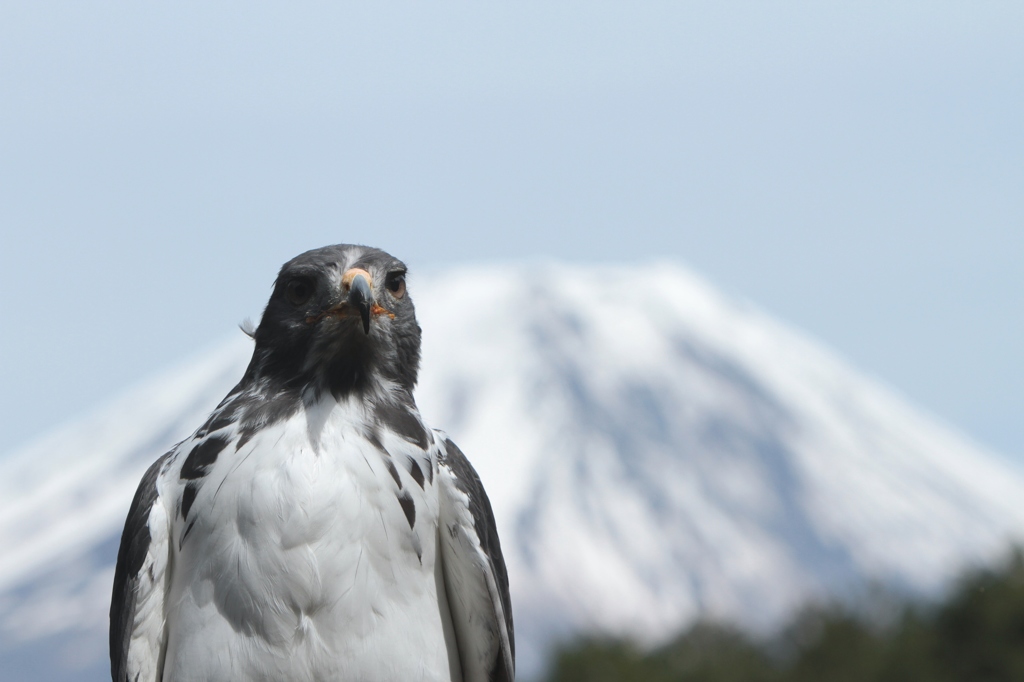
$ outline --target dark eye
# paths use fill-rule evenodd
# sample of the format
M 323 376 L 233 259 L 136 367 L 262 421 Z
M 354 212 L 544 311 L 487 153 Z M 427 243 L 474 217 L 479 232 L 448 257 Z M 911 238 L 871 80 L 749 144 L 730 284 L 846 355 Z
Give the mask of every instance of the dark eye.
M 402 298 L 406 292 L 405 273 L 403 272 L 394 272 L 389 273 L 385 281 L 385 286 L 395 298 Z
M 313 287 L 309 281 L 300 279 L 298 280 L 293 280 L 286 285 L 285 296 L 289 302 L 296 306 L 301 306 L 308 302 L 312 295 L 313 291 Z

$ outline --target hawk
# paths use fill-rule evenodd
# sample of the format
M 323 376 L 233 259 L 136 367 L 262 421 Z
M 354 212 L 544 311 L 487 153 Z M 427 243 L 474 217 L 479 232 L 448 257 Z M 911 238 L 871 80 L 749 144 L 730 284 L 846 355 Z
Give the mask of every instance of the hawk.
M 145 473 L 128 513 L 117 558 L 110 614 L 110 652 L 113 682 L 357 680 L 361 682 L 429 680 L 510 681 L 514 679 L 514 634 L 507 576 L 490 504 L 474 468 L 445 433 L 424 427 L 413 397 L 420 356 L 420 330 L 406 285 L 406 265 L 380 249 L 338 244 L 301 254 L 282 266 L 254 338 L 254 352 L 245 374 L 195 433 L 161 457 Z

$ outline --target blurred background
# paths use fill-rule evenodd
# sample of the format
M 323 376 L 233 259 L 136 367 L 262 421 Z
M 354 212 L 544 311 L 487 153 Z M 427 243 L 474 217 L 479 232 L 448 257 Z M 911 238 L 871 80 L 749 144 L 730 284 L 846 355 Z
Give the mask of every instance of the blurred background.
M 245 316 L 257 319 L 279 265 L 301 251 L 337 241 L 365 243 L 388 249 L 428 279 L 472 267 L 581 267 L 614 274 L 656 261 L 701 274 L 729 299 L 786 322 L 880 382 L 1016 475 L 1024 461 L 1024 200 L 1024 5 L 1008 2 L 679 3 L 523 2 L 508 6 L 461 3 L 76 3 L 37 1 L 0 4 L 0 286 L 8 294 L 0 298 L 0 462 L 39 447 L 40 438 L 162 371 L 223 342 Z M 563 651 L 564 679 L 597 679 L 572 659 L 645 661 L 651 647 L 585 640 Z

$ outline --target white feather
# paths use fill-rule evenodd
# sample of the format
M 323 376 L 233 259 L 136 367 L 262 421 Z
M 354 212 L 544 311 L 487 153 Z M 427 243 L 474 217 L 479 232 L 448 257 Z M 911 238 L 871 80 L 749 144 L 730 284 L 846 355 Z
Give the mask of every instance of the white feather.
M 407 456 L 418 457 L 424 470 L 436 461 L 436 453 L 427 453 L 398 437 L 385 437 L 385 444 L 402 482 L 402 491 L 411 495 L 417 513 L 412 529 L 397 499 L 398 486 L 388 470 L 387 457 L 363 436 L 366 419 L 361 403 L 327 399 L 259 432 L 236 453 L 230 443 L 207 474 L 188 518 L 197 522 L 180 548 L 172 546 L 174 569 L 169 591 L 167 650 L 164 675 L 168 679 L 279 680 L 283 679 L 450 680 L 460 677 L 449 661 L 451 627 L 439 602 L 439 576 L 435 573 L 438 503 L 436 487 L 426 484 L 421 489 L 404 466 Z M 179 486 L 180 461 L 166 471 L 167 484 Z M 179 538 L 190 521 L 177 518 L 171 538 Z
M 442 463 L 437 477 L 441 506 L 441 553 L 448 590 L 453 623 L 458 641 L 463 672 L 467 682 L 486 682 L 490 677 L 498 656 L 502 656 L 502 663 L 509 672 L 514 669 L 503 607 L 493 570 L 477 533 L 468 495 L 458 488 L 456 474 Z

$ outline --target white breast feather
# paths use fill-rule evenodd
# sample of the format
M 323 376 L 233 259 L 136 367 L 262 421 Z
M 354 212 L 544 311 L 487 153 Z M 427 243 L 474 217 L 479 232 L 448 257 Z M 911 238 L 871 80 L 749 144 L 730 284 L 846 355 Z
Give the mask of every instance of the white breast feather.
M 409 474 L 406 457 L 417 457 L 425 471 L 436 459 L 399 437 L 383 437 L 390 458 L 362 437 L 362 409 L 332 401 L 263 430 L 237 452 L 230 443 L 203 482 L 192 508 L 197 523 L 176 558 L 170 597 L 167 673 L 173 678 L 268 679 L 449 680 L 458 673 L 450 668 L 443 613 L 438 604 L 440 576 L 435 574 L 438 525 L 437 487 L 426 483 L 422 489 Z M 389 458 L 415 507 L 415 523 L 412 529 L 397 498 L 398 486 L 388 468 Z M 179 537 L 184 523 L 177 519 L 172 537 Z

